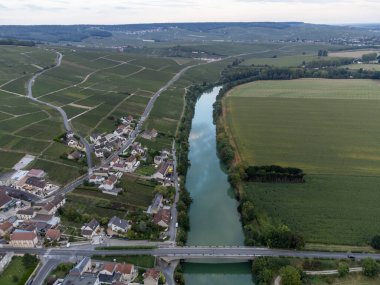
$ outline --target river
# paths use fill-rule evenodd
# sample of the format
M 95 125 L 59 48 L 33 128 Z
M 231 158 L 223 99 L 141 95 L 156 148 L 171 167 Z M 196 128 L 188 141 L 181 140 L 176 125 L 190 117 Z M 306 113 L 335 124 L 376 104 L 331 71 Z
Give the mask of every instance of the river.
M 227 175 L 224 171 L 217 154 L 216 145 L 216 130 L 212 117 L 213 105 L 221 87 L 215 87 L 212 91 L 204 93 L 196 104 L 189 141 L 190 145 L 189 159 L 191 164 L 186 177 L 186 186 L 193 200 L 189 213 L 190 221 L 190 228 L 187 245 L 244 245 L 244 237 L 237 207 L 238 203 L 235 199 L 233 191 L 229 184 Z M 249 262 L 231 264 L 223 263 L 219 264 L 203 263 L 184 263 L 186 285 L 222 285 L 226 284 L 253 285 Z

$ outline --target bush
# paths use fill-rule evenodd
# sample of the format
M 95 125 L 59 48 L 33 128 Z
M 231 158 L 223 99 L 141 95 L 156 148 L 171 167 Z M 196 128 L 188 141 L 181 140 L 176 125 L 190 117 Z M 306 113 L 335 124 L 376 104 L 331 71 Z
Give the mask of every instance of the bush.
M 373 237 L 371 242 L 371 246 L 375 249 L 380 249 L 380 235 L 377 235 Z
M 299 271 L 295 268 L 291 266 L 286 266 L 280 270 L 281 282 L 282 285 L 301 285 L 301 275 Z
M 363 273 L 365 276 L 370 277 L 374 277 L 378 275 L 379 271 L 379 267 L 377 263 L 374 259 L 370 258 L 367 258 L 362 261 Z
M 346 276 L 349 272 L 349 267 L 347 263 L 341 262 L 343 263 L 339 263 L 338 268 L 338 273 L 340 277 L 342 277 Z

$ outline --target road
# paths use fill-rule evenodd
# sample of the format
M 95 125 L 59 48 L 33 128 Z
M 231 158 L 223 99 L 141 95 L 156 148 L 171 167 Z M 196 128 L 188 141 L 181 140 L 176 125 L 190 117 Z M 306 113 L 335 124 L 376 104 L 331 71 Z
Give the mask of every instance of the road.
M 167 237 L 168 235 L 170 241 L 174 242 L 176 241 L 177 227 L 176 228 L 178 214 L 177 211 L 177 204 L 179 200 L 180 190 L 178 178 L 177 167 L 177 162 L 175 146 L 175 141 L 173 140 L 172 148 L 173 160 L 173 166 L 174 170 L 173 172 L 175 188 L 175 196 L 173 204 L 171 208 L 171 219 L 168 232 L 167 233 Z
M 72 131 L 72 128 L 68 120 L 67 114 L 65 112 L 62 108 L 54 105 L 50 103 L 42 101 L 37 98 L 33 97 L 33 93 L 32 89 L 34 83 L 38 77 L 42 75 L 46 72 L 59 67 L 61 66 L 63 56 L 61 52 L 56 52 L 57 54 L 57 59 L 55 64 L 53 67 L 44 69 L 34 74 L 30 80 L 28 81 L 27 96 L 31 100 L 50 107 L 58 111 L 60 114 L 62 118 L 66 131 Z M 89 144 L 86 139 L 81 136 L 77 134 L 75 135 L 79 137 L 79 138 L 82 144 L 84 145 L 86 153 L 88 169 L 89 169 L 89 174 L 91 174 L 92 168 L 92 163 L 91 148 Z
M 329 252 L 303 251 L 276 249 L 257 247 L 206 247 L 201 246 L 183 247 L 162 247 L 151 249 L 110 250 L 97 250 L 87 247 L 81 248 L 80 246 L 71 248 L 52 248 L 48 249 L 42 248 L 14 248 L 5 246 L 0 248 L 0 252 L 13 252 L 16 254 L 23 254 L 27 253 L 47 256 L 51 258 L 55 256 L 91 256 L 95 254 L 102 255 L 150 255 L 173 260 L 184 259 L 200 259 L 204 258 L 211 259 L 235 259 L 244 260 L 253 259 L 260 256 L 277 257 L 317 258 L 334 259 L 347 259 L 347 253 L 343 252 Z M 369 257 L 380 261 L 380 253 L 352 253 L 351 255 L 359 260 Z
M 65 261 L 64 260 L 58 259 L 49 259 L 45 262 L 42 262 L 41 266 L 36 275 L 29 284 L 34 285 L 41 285 L 47 277 L 50 272 L 51 271 L 61 263 Z

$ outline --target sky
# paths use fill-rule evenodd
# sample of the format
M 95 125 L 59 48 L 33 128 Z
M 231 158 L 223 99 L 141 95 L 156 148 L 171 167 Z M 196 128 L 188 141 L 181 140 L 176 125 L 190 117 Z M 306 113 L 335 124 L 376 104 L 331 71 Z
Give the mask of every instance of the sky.
M 342 24 L 351 23 L 380 23 L 380 0 L 240 0 L 0 0 L 0 25 L 11 24 L 27 25 L 32 24 L 120 24 L 143 23 L 178 22 L 211 22 L 230 21 L 234 22 L 241 21 L 245 22 L 268 21 L 301 21 L 311 23 Z

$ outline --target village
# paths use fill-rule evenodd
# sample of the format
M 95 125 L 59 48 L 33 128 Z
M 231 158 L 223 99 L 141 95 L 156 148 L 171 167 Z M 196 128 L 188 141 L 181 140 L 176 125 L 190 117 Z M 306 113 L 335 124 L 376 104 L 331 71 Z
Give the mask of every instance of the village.
M 109 244 L 113 237 L 120 239 L 140 239 L 133 232 L 133 225 L 139 224 L 139 219 L 148 220 L 154 233 L 154 240 L 161 241 L 167 240 L 169 236 L 168 231 L 172 218 L 171 210 L 175 192 L 174 187 L 176 182 L 173 175 L 174 169 L 173 154 L 168 150 L 164 149 L 160 151 L 151 152 L 141 142 L 133 140 L 125 150 L 121 151 L 131 137 L 137 123 L 132 116 L 126 116 L 119 119 L 117 127 L 112 133 L 98 134 L 92 134 L 89 138 L 92 151 L 98 160 L 98 167 L 94 168 L 83 184 L 106 195 L 115 196 L 115 200 L 124 190 L 119 183 L 123 176 L 136 176 L 156 184 L 155 193 L 150 205 L 142 214 L 134 216 L 130 219 L 114 216 L 105 223 L 103 217 L 100 221 L 92 217 L 82 224 L 78 233 L 74 235 L 62 221 L 62 215 L 66 214 L 64 209 L 67 201 L 64 193 L 59 192 L 63 185 L 58 185 L 49 180 L 48 169 L 29 168 L 35 157 L 27 154 L 16 164 L 10 172 L 3 174 L 0 178 L 0 242 L 3 246 L 19 248 L 68 247 L 79 245 L 102 245 Z M 138 271 L 133 264 L 119 263 L 105 263 L 93 262 L 88 258 L 84 258 L 62 279 L 56 279 L 55 284 L 164 284 L 163 274 L 155 269 L 150 269 L 139 276 Z M 57 140 L 73 150 L 64 158 L 75 161 L 84 160 L 86 153 L 84 145 L 72 132 L 67 132 Z M 145 140 L 154 140 L 158 134 L 156 130 L 152 129 L 143 131 L 139 136 Z M 2 256 L 0 262 L 4 268 L 11 259 L 10 254 Z M 140 167 L 145 167 L 149 169 L 149 174 L 145 170 L 144 175 L 135 172 Z

